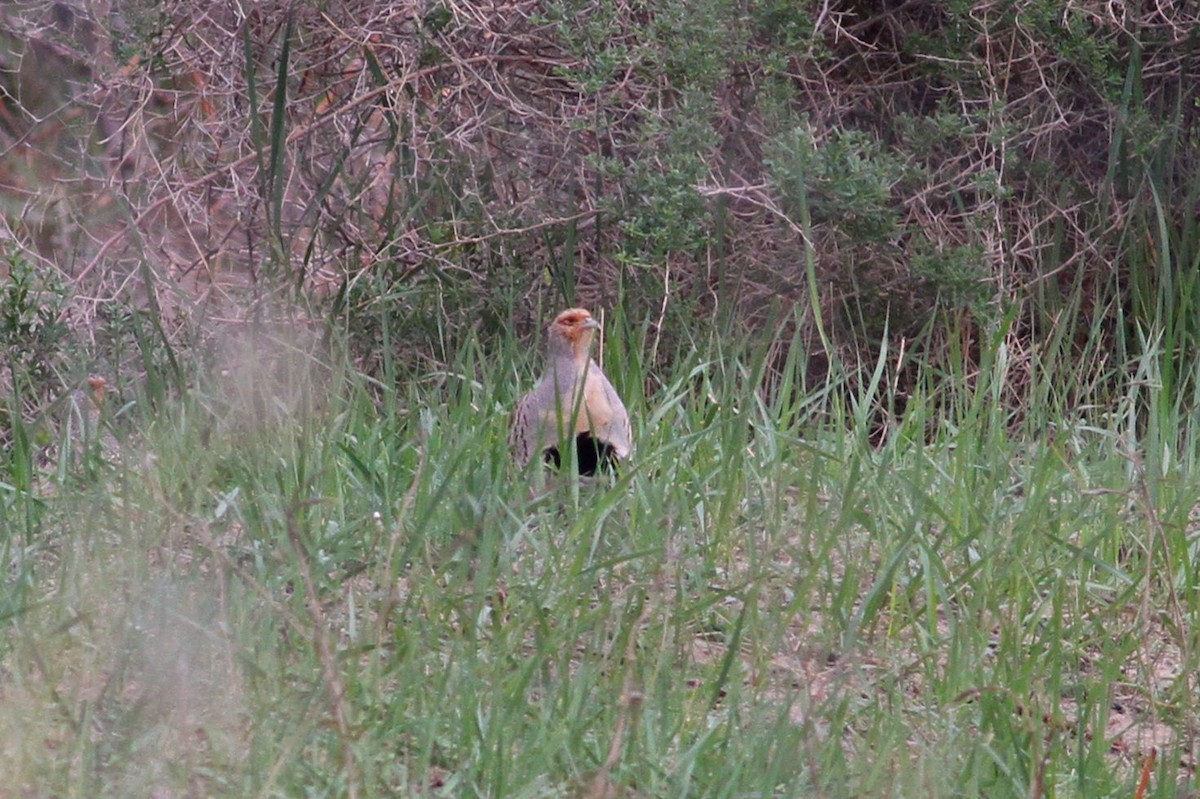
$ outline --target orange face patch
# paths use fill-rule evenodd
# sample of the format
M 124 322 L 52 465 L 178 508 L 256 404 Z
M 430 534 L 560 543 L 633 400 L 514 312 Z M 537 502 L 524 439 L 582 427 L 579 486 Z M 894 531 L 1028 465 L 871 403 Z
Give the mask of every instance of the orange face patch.
M 587 310 L 580 308 L 573 308 L 561 312 L 555 319 L 551 327 L 556 332 L 560 334 L 569 341 L 573 342 L 578 341 L 585 333 L 599 328 L 598 324 Z

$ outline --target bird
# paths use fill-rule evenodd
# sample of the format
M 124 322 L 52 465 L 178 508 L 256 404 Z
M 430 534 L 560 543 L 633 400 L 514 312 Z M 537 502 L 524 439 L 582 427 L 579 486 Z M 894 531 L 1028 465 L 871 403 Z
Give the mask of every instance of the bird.
M 545 371 L 537 383 L 518 403 L 512 417 L 509 443 L 516 460 L 524 467 L 539 453 L 545 462 L 561 468 L 563 447 L 573 436 L 580 475 L 594 475 L 601 470 L 615 470 L 617 461 L 626 459 L 632 451 L 632 432 L 628 413 L 619 395 L 596 361 L 589 354 L 592 341 L 600 325 L 585 308 L 570 308 L 559 313 L 548 327 Z

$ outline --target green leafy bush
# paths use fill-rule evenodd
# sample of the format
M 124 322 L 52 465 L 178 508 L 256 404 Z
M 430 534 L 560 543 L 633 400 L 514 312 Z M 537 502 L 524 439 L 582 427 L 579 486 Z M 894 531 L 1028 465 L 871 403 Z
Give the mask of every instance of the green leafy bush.
M 64 320 L 69 298 L 68 289 L 50 270 L 36 268 L 18 252 L 11 251 L 6 255 L 7 277 L 0 279 L 0 350 L 10 371 L 10 381 L 38 392 L 44 391 L 53 381 L 70 345 L 70 332 Z

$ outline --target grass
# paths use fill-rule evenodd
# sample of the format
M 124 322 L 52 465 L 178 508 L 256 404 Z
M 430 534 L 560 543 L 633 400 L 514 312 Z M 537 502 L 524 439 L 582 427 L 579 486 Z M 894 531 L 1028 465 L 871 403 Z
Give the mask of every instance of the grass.
M 949 48 L 906 84 L 889 65 L 909 59 L 873 35 L 825 38 L 835 18 L 767 4 L 748 16 L 693 2 L 684 21 L 705 36 L 661 36 L 684 3 L 623 11 L 578 4 L 560 15 L 430 13 L 397 28 L 387 3 L 343 29 L 268 3 L 246 20 L 229 61 L 227 23 L 204 13 L 184 25 L 126 8 L 119 72 L 71 79 L 60 114 L 32 106 L 39 70 L 21 69 L 6 120 L 28 151 L 16 177 L 1 333 L 0 504 L 0 797 L 211 796 L 1081 796 L 1195 796 L 1196 708 L 1196 352 L 1200 254 L 1189 122 L 1186 63 L 1154 40 L 1106 43 L 1089 32 L 971 17 L 890 14 L 908 48 Z M 537 361 L 520 342 L 423 329 L 432 316 L 507 322 L 517 301 L 598 286 L 631 316 L 692 302 L 662 340 L 618 315 L 608 324 L 608 365 L 635 418 L 638 453 L 616 479 L 584 482 L 515 468 L 505 446 L 506 416 Z M 285 277 L 297 297 L 320 295 L 330 273 L 344 278 L 333 315 L 382 353 L 370 376 L 291 331 L 232 338 L 204 365 L 185 362 L 185 313 L 157 306 L 227 294 L 236 318 L 260 318 Z M 773 384 L 774 350 L 702 332 L 711 298 L 730 325 L 806 285 L 820 340 L 904 342 L 908 352 L 857 353 L 863 370 L 809 386 L 798 336 Z M 85 397 L 51 395 L 83 381 L 82 352 L 106 352 L 113 376 L 138 374 L 137 387 L 117 386 L 97 430 Z M 1005 106 L 991 78 L 1049 44 L 1056 55 L 1034 74 L 1049 103 Z M 232 324 L 218 301 L 196 318 L 196 344 Z M 956 47 L 976 39 L 1001 42 L 964 77 Z M 76 186 L 48 217 L 39 184 Z M 491 45 L 554 66 L 538 79 Z M 127 160 L 99 144 L 125 138 L 143 143 Z M 123 136 L 107 136 L 107 116 L 124 107 Z M 934 114 L 927 84 L 954 88 Z M 1019 303 L 1012 317 L 995 316 L 994 295 Z M 1055 157 L 1110 148 L 1105 162 Z M 1121 100 L 1096 92 L 1125 73 Z M 969 316 L 975 327 L 960 336 L 944 327 Z M 918 373 L 905 395 L 891 375 Z M 933 302 L 957 302 L 925 323 Z
M 518 347 L 472 341 L 442 367 L 370 381 L 335 355 L 313 358 L 293 341 L 266 336 L 229 349 L 227 368 L 198 374 L 189 395 L 152 413 L 133 396 L 135 425 L 105 422 L 123 440 L 118 452 L 66 439 L 36 480 L 5 483 L 0 494 L 8 570 L 0 651 L 0 763 L 9 795 L 31 797 L 174 796 L 1188 796 L 1193 784 L 1196 671 L 1192 457 L 1192 427 L 1179 408 L 1155 397 L 1154 357 L 1138 363 L 1121 413 L 1010 414 L 994 395 L 1012 365 L 999 345 L 983 374 L 932 376 L 880 439 L 866 422 L 891 403 L 885 380 L 865 378 L 857 395 L 839 382 L 769 398 L 755 392 L 766 356 L 716 340 L 694 342 L 660 375 L 632 356 L 609 364 L 635 418 L 636 458 L 617 478 L 589 482 L 519 473 L 506 455 L 506 415 L 537 363 Z M 609 355 L 647 351 L 641 334 L 612 325 Z M 12 461 L 36 458 L 27 433 Z

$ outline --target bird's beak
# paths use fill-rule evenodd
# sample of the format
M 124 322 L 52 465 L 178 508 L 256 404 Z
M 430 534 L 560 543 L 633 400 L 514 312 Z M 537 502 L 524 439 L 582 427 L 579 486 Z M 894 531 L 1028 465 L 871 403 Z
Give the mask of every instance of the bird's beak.
M 600 323 L 593 318 L 589 318 L 582 325 L 584 329 L 599 330 L 601 327 Z

